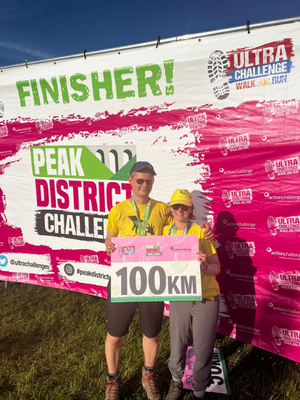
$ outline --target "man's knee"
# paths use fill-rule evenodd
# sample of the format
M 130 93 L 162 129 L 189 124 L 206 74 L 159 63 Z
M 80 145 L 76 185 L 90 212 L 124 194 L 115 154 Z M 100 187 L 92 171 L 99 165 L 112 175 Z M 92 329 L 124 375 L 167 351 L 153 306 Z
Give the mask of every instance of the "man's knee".
M 122 337 L 118 337 L 112 336 L 108 333 L 107 332 L 106 343 L 106 344 L 114 346 L 115 345 L 121 344 L 122 342 Z
M 159 341 L 159 337 L 158 335 L 152 338 L 146 337 L 148 336 L 143 335 L 145 341 L 147 341 L 153 343 L 158 343 Z

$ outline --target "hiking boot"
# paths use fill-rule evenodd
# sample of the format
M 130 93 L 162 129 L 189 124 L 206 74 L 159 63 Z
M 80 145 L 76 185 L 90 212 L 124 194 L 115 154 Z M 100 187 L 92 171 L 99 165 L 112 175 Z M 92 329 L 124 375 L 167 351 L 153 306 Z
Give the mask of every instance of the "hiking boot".
M 170 385 L 168 393 L 166 397 L 165 396 L 165 400 L 176 400 L 181 398 L 183 391 L 183 385 L 182 381 L 174 381 L 172 378 Z
M 195 395 L 195 391 L 193 394 L 193 400 L 197 400 L 201 399 L 199 400 L 203 399 L 206 393 L 206 392 L 207 391 L 203 390 L 198 392 L 197 391 L 198 397 Z M 209 386 L 211 385 L 206 385 Z
M 154 369 L 154 371 L 150 371 L 146 370 L 143 366 L 142 371 L 142 384 L 145 391 L 149 400 L 160 400 L 162 399 L 161 395 L 157 386 L 157 382 L 158 378 Z
M 119 394 L 121 383 L 121 378 L 119 373 L 115 380 L 110 381 L 108 376 L 107 375 L 106 390 L 106 395 L 105 400 L 119 400 Z

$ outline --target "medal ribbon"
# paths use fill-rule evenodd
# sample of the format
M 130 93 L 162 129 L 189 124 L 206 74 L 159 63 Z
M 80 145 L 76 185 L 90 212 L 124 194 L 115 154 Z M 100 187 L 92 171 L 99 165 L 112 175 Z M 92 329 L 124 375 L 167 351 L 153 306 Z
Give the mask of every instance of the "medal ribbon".
M 137 216 L 137 220 L 139 233 L 139 236 L 145 236 L 146 234 L 146 230 L 150 213 L 150 198 L 146 206 L 144 218 L 143 222 L 142 223 L 139 217 L 139 213 L 135 202 L 133 198 L 131 198 L 130 201 L 135 212 Z
M 170 228 L 168 234 L 168 236 L 171 235 L 172 229 L 173 231 L 173 235 L 177 235 L 177 230 L 175 226 L 175 223 L 173 223 Z M 183 235 L 187 235 L 187 234 L 189 230 L 192 225 L 192 223 L 193 222 L 189 221 L 187 228 L 184 230 Z

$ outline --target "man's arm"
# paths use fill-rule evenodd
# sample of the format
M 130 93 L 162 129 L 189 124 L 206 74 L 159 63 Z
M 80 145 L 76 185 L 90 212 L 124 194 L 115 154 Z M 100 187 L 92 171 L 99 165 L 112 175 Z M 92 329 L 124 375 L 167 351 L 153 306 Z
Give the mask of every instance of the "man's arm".
M 112 243 L 111 238 L 116 237 L 118 237 L 118 233 L 110 232 L 108 230 L 107 235 L 105 241 L 106 251 L 109 256 L 111 256 L 111 253 L 115 251 L 115 245 Z
M 211 227 L 208 223 L 202 223 L 200 226 L 201 229 L 205 228 L 204 235 L 205 239 L 209 240 L 213 240 L 214 239 L 214 235 Z

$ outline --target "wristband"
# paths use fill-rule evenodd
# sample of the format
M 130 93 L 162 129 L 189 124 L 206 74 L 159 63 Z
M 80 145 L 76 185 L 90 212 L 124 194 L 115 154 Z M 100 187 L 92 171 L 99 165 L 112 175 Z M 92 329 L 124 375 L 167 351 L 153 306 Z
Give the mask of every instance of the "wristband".
M 207 271 L 208 267 L 208 266 L 204 261 L 201 265 L 201 271 L 203 272 Z

